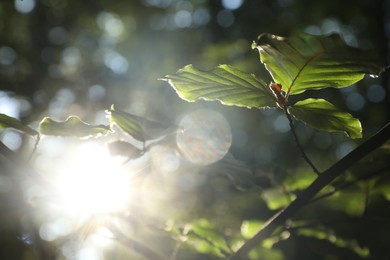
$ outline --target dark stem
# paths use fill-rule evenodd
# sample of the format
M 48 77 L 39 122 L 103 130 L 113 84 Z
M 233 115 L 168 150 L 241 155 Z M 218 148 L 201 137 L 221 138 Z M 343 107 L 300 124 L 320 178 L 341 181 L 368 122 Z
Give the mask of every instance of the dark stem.
M 36 137 L 34 146 L 32 151 L 30 155 L 29 156 L 28 161 L 30 161 L 37 150 L 40 140 L 40 136 L 39 133 Z
M 334 194 L 355 184 L 358 182 L 365 180 L 368 180 L 374 177 L 378 176 L 382 174 L 387 174 L 390 169 L 390 165 L 389 165 L 375 171 L 371 173 L 360 177 L 350 182 L 345 183 L 337 187 L 333 190 L 320 196 L 316 197 L 309 202 L 312 203 L 313 203 L 326 198 L 333 195 Z
M 313 163 L 308 157 L 305 152 L 302 146 L 296 133 L 294 124 L 290 114 L 289 113 L 287 108 L 285 106 L 283 109 L 286 116 L 287 116 L 292 134 L 293 134 L 295 142 L 299 149 L 304 160 L 308 163 L 316 174 L 319 175 L 320 173 Z
M 245 243 L 230 259 L 247 259 L 247 255 L 250 250 L 259 245 L 261 241 L 269 237 L 278 226 L 282 225 L 304 206 L 308 204 L 313 197 L 321 190 L 339 176 L 346 170 L 368 154 L 378 148 L 390 138 L 390 123 L 389 123 L 375 135 L 347 155 L 321 174 L 291 203 L 283 210 L 279 212 L 268 221 L 256 235 Z

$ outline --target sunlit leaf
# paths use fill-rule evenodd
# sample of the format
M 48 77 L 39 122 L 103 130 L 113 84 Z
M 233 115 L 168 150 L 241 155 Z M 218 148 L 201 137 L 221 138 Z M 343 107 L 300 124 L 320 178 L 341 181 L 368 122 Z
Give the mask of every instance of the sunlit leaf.
M 131 136 L 135 139 L 143 142 L 147 140 L 151 140 L 176 132 L 178 127 L 174 125 L 166 123 L 151 120 L 138 116 L 119 110 L 112 106 L 110 111 L 108 111 L 110 123 L 118 126 L 122 131 Z
M 275 107 L 275 99 L 267 84 L 252 74 L 245 73 L 233 67 L 226 65 L 221 65 L 210 71 L 202 71 L 197 69 L 190 64 L 181 69 L 174 75 L 169 75 L 164 78 L 176 91 L 181 98 L 187 101 L 192 102 L 201 99 L 212 101 L 217 100 L 226 105 L 231 105 L 250 108 Z
M 245 239 L 249 239 L 253 237 L 262 227 L 264 224 L 264 222 L 263 221 L 255 220 L 246 220 L 242 222 L 241 227 L 241 234 Z
M 4 114 L 0 114 L 0 129 L 3 128 L 13 128 L 27 134 L 34 136 L 39 135 L 39 133 L 30 127 L 25 125 L 19 120 L 17 119 Z
M 209 221 L 205 219 L 200 219 L 197 223 L 191 224 L 191 229 L 189 235 L 190 242 L 198 241 L 198 249 L 203 250 L 207 249 L 211 252 L 218 253 L 215 255 L 225 255 L 232 252 L 230 248 L 229 248 L 223 235 L 219 233 Z M 204 240 L 205 243 L 199 244 L 199 239 Z M 211 245 L 213 249 L 208 247 Z M 213 251 L 217 248 L 217 252 Z M 203 246 L 199 248 L 199 245 Z
M 87 138 L 90 137 L 97 137 L 108 134 L 110 131 L 110 127 L 103 125 L 93 125 L 83 122 L 79 117 L 75 116 L 70 116 L 64 121 L 55 121 L 49 117 L 45 117 L 40 123 L 39 128 L 40 133 L 44 135 L 71 137 Z
M 263 198 L 267 205 L 270 210 L 276 210 L 284 207 L 288 205 L 291 201 L 295 199 L 296 196 L 293 194 L 287 194 L 282 191 L 283 190 L 277 189 L 267 189 L 262 193 L 261 197 Z
M 289 109 L 290 113 L 300 120 L 316 128 L 330 132 L 339 131 L 344 131 L 352 138 L 362 138 L 362 129 L 360 121 L 347 112 L 343 112 L 337 109 L 334 105 L 327 101 L 322 99 L 316 99 L 310 98 L 298 102 Z
M 384 61 L 374 51 L 361 50 L 349 46 L 343 41 L 339 35 L 320 36 L 316 36 L 300 33 L 288 38 L 282 37 L 270 34 L 263 34 L 259 36 L 257 41 L 253 43 L 252 48 L 258 48 L 261 60 L 271 74 L 275 82 L 280 83 L 289 94 L 297 94 L 309 89 L 321 89 L 327 87 L 343 87 L 348 86 L 362 79 L 365 74 L 378 75 L 384 68 Z

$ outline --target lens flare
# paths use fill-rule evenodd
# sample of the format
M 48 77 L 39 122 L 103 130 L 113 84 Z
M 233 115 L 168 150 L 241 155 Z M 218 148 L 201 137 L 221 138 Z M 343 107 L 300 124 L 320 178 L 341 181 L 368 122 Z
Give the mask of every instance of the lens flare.
M 186 159 L 195 164 L 206 165 L 213 163 L 223 158 L 230 148 L 232 141 L 232 136 L 229 124 L 225 118 L 219 113 L 214 111 L 202 109 L 187 115 L 181 120 L 180 127 L 184 130 L 178 132 L 176 139 L 178 147 L 181 153 Z

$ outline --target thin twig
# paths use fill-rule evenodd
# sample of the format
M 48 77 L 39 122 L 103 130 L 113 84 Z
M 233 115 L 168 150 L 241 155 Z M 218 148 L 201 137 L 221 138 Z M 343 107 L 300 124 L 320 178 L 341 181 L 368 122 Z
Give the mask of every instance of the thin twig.
M 231 258 L 235 260 L 243 259 L 247 259 L 247 255 L 251 249 L 260 244 L 260 242 L 270 236 L 277 227 L 283 224 L 294 215 L 303 207 L 308 204 L 313 197 L 321 190 L 339 176 L 346 170 L 368 154 L 378 148 L 390 138 L 390 123 L 389 123 L 375 135 L 347 155 L 321 174 L 291 203 L 283 210 L 269 220 L 256 235 L 245 243 Z
M 291 131 L 294 137 L 295 142 L 298 147 L 300 151 L 302 156 L 306 162 L 310 165 L 314 172 L 318 175 L 320 174 L 319 170 L 317 169 L 313 163 L 308 157 L 305 152 L 302 146 L 296 133 L 294 124 L 290 114 L 289 113 L 287 108 L 285 107 L 283 110 L 288 119 Z
M 382 174 L 388 173 L 387 170 L 390 170 L 390 165 L 377 170 L 376 171 L 369 174 L 367 174 L 356 179 L 350 182 L 345 183 L 337 187 L 333 190 L 320 196 L 316 197 L 309 202 L 312 203 L 313 203 L 326 198 L 333 195 L 334 194 L 355 184 L 358 182 L 372 178 Z

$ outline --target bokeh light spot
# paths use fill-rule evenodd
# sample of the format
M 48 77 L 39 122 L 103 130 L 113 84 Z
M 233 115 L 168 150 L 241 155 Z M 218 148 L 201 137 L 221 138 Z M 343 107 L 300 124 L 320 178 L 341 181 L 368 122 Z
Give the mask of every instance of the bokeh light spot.
M 2 141 L 6 146 L 12 150 L 16 150 L 19 149 L 22 143 L 22 138 L 20 134 L 14 131 L 10 130 L 11 131 L 6 131 L 2 139 Z
M 192 17 L 190 12 L 185 10 L 180 10 L 182 11 L 179 11 L 175 14 L 174 19 L 176 26 L 180 28 L 190 27 L 192 23 Z
M 339 145 L 338 146 L 335 152 L 337 159 L 340 159 L 347 155 L 349 153 L 357 146 L 350 142 L 344 142 Z
M 115 38 L 121 36 L 125 29 L 125 27 L 122 21 L 118 16 L 108 12 L 102 12 L 100 13 L 99 13 L 96 20 L 99 27 L 109 36 L 113 38 Z
M 348 95 L 346 99 L 346 104 L 349 109 L 353 111 L 358 111 L 362 109 L 365 105 L 365 100 L 363 96 L 359 93 L 355 92 Z
M 106 89 L 102 86 L 97 84 L 92 86 L 88 89 L 88 97 L 90 100 L 95 102 L 98 101 L 102 100 L 105 97 L 106 93 Z
M 244 0 L 222 0 L 222 5 L 225 9 L 234 10 L 239 8 L 243 4 Z
M 208 10 L 204 8 L 199 8 L 195 10 L 193 14 L 193 22 L 195 26 L 201 26 L 207 24 L 210 20 L 210 15 Z
M 123 74 L 127 72 L 129 64 L 128 63 L 127 59 L 118 53 L 112 50 L 110 51 L 105 52 L 104 57 L 104 62 L 106 66 L 110 69 L 116 74 Z
M 227 9 L 220 11 L 217 15 L 217 23 L 222 27 L 227 27 L 231 26 L 234 22 L 235 19 L 233 13 L 229 10 L 225 10 Z
M 7 46 L 5 46 L 0 48 L 0 64 L 3 65 L 10 65 L 15 61 L 16 57 L 16 55 L 15 51 L 11 48 Z
M 377 103 L 383 101 L 386 95 L 385 88 L 384 90 L 383 86 L 376 84 L 374 84 L 369 87 L 367 91 L 367 97 L 370 102 Z
M 24 1 L 19 0 L 15 0 L 15 9 L 20 13 L 26 14 L 31 12 L 35 8 L 36 2 L 35 0 L 22 0 Z
M 285 115 L 279 115 L 275 120 L 273 124 L 274 129 L 278 132 L 283 133 L 289 132 L 290 128 L 288 120 Z
M 178 132 L 176 139 L 179 150 L 184 157 L 191 162 L 196 164 L 207 165 L 215 162 L 223 158 L 230 148 L 232 141 L 232 136 L 229 124 L 225 118 L 220 113 L 209 110 L 203 109 L 190 113 L 182 119 L 179 125 L 183 130 Z

